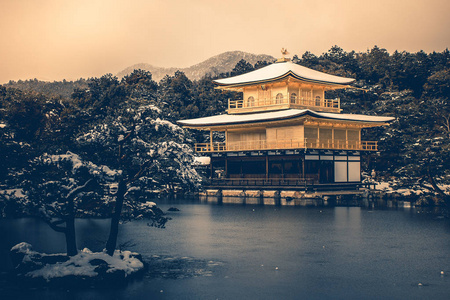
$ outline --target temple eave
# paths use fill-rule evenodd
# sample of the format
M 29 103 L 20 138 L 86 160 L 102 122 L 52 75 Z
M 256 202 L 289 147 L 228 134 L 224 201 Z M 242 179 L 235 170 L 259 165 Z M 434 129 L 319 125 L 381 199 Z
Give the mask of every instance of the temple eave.
M 237 128 L 252 127 L 259 126 L 264 127 L 286 125 L 296 124 L 321 126 L 338 127 L 347 127 L 368 128 L 388 125 L 391 120 L 381 121 L 347 120 L 343 118 L 328 118 L 320 116 L 312 116 L 306 114 L 299 116 L 293 116 L 275 119 L 248 120 L 232 122 L 220 122 L 202 123 L 204 122 L 194 123 L 195 119 L 179 122 L 179 124 L 185 128 L 201 130 L 211 130 L 220 131 L 220 129 Z M 186 121 L 190 123 L 186 124 Z
M 347 81 L 349 82 L 340 83 L 318 80 L 310 79 L 298 76 L 291 72 L 289 72 L 281 76 L 262 80 L 237 83 L 229 83 L 231 84 L 224 83 L 220 83 L 216 81 L 212 81 L 217 85 L 216 89 L 226 90 L 233 91 L 242 91 L 243 88 L 246 87 L 258 85 L 272 84 L 284 82 L 296 82 L 300 84 L 311 85 L 321 85 L 325 86 L 329 90 L 351 88 L 353 87 L 349 85 L 354 82 L 354 79 Z

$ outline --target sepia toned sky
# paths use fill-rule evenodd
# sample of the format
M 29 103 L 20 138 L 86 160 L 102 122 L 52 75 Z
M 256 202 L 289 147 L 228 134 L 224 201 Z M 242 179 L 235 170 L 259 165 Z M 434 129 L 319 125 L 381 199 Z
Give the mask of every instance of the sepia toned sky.
M 146 63 L 163 67 L 187 67 L 226 51 L 236 50 L 279 57 L 281 48 L 286 47 L 292 55 L 310 51 L 318 56 L 335 44 L 347 51 L 365 51 L 376 45 L 386 49 L 391 53 L 396 50 L 414 52 L 421 50 L 441 52 L 450 46 L 450 0 L 444 0 L 294 0 L 277 1 L 261 0 L 91 0 L 0 0 L 0 84 L 13 80 L 37 78 L 41 80 L 72 80 L 102 75 L 106 73 L 116 73 L 129 66 L 138 63 Z

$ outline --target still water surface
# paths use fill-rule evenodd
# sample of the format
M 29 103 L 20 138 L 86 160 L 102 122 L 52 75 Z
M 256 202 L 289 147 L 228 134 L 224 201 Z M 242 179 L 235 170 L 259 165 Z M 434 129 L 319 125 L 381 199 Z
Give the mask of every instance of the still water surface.
M 192 203 L 163 204 L 159 206 L 166 211 L 171 205 L 179 208 L 180 212 L 167 212 L 171 218 L 166 229 L 149 228 L 144 221 L 136 221 L 124 224 L 120 229 L 120 243 L 129 242 L 135 244 L 131 250 L 141 253 L 150 264 L 150 272 L 141 280 L 130 283 L 127 287 L 114 289 L 88 289 L 75 291 L 33 290 L 19 290 L 9 287 L 6 281 L 0 282 L 0 296 L 6 296 L 12 299 L 121 299 L 450 299 L 450 221 L 416 209 L 396 210 L 368 210 L 357 207 L 320 208 L 223 205 Z M 30 219 L 0 220 L 0 271 L 4 272 L 11 267 L 7 259 L 7 251 L 18 242 L 25 241 L 31 243 L 36 250 L 50 253 L 65 252 L 63 236 L 54 232 L 38 220 Z M 78 248 L 102 249 L 108 233 L 108 220 L 77 220 Z

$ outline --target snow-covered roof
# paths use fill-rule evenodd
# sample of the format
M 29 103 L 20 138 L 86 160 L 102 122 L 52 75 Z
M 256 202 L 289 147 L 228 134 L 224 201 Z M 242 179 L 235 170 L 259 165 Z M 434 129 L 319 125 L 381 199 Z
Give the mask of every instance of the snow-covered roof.
M 298 109 L 288 109 L 279 111 L 245 114 L 226 114 L 200 118 L 185 120 L 179 120 L 177 123 L 184 126 L 193 127 L 202 127 L 240 124 L 284 120 L 291 119 L 303 116 L 310 116 L 318 118 L 327 119 L 347 121 L 352 121 L 370 123 L 377 123 L 381 124 L 393 121 L 396 118 L 390 117 L 370 116 L 366 115 L 317 112 L 307 109 L 300 110 Z
M 214 80 L 215 83 L 221 86 L 239 86 L 251 84 L 259 84 L 282 79 L 286 77 L 291 76 L 297 79 L 304 81 L 328 84 L 347 85 L 355 81 L 355 79 L 336 76 L 313 70 L 297 64 L 288 61 L 286 62 L 281 62 L 272 64 L 251 72 L 236 76 L 222 79 Z

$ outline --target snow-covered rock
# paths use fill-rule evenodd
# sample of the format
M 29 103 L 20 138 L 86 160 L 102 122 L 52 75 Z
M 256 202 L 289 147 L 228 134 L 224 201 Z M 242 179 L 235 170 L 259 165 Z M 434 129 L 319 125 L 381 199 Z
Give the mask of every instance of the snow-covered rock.
M 124 283 L 125 280 L 143 272 L 144 268 L 144 264 L 140 255 L 133 252 L 116 250 L 113 256 L 106 255 L 106 252 L 93 252 L 86 248 L 79 252 L 77 255 L 70 257 L 63 254 L 45 254 L 34 251 L 30 244 L 23 242 L 13 247 L 10 252 L 11 258 L 15 267 L 15 272 L 19 278 L 31 283 L 43 283 L 50 284 L 54 283 L 71 285 L 80 283 L 97 284 Z

